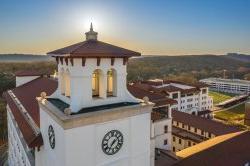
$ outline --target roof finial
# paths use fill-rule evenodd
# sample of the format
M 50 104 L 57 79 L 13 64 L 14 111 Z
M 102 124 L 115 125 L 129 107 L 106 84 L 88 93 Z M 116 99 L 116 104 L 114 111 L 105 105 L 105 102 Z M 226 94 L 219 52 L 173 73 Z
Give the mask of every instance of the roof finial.
M 90 30 L 91 31 L 93 31 L 93 26 L 91 21 Z
M 99 34 L 93 30 L 93 25 L 91 21 L 90 27 L 90 31 L 85 33 L 86 37 L 86 40 L 95 40 L 96 42 L 97 38 L 97 34 Z

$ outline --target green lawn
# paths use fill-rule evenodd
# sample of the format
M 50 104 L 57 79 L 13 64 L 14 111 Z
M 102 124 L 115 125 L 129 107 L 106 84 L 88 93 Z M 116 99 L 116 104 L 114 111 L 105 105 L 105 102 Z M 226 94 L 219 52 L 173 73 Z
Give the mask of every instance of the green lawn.
M 240 120 L 244 119 L 244 113 L 245 107 L 245 103 L 241 104 L 235 107 L 228 110 L 217 112 L 215 112 L 215 118 L 223 120 L 230 121 Z
M 230 99 L 236 95 L 228 93 L 221 92 L 209 91 L 209 97 L 210 95 L 213 99 L 213 104 L 215 105 L 219 103 L 227 100 Z

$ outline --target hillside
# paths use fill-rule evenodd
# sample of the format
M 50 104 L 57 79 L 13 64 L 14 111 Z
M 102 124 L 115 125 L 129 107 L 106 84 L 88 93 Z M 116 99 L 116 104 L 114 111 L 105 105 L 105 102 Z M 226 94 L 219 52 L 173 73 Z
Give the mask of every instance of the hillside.
M 244 62 L 250 62 L 250 55 L 241 54 L 233 53 L 229 53 L 225 56 L 228 58 L 235 59 L 233 60 L 238 60 Z
M 39 55 L 25 54 L 0 54 L 0 62 L 28 62 L 26 61 L 30 62 L 47 61 L 53 60 L 52 59 L 52 58 L 48 56 L 43 55 Z
M 237 71 L 242 68 L 250 69 L 250 62 L 245 62 L 229 58 L 225 56 L 207 55 L 195 55 L 193 56 L 165 56 L 137 58 L 132 59 L 129 61 L 128 74 L 128 80 L 146 79 L 159 77 L 161 78 L 165 77 L 176 78 L 181 75 L 187 77 L 194 77 L 195 79 L 199 79 L 207 77 L 222 77 L 223 73 L 223 70 L 227 70 L 226 75 L 230 78 L 234 77 L 237 78 L 244 78 L 244 76 L 248 72 Z

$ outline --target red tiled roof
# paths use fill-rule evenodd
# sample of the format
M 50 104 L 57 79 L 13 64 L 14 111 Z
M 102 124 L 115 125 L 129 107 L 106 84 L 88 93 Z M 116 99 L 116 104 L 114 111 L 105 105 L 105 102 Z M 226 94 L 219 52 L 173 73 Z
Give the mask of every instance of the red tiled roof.
M 241 130 L 237 128 L 232 126 L 226 125 L 216 121 L 204 118 L 186 113 L 185 113 L 178 111 L 172 111 L 173 122 L 174 121 L 181 122 L 181 123 L 200 129 L 213 134 L 217 136 L 222 135 L 229 133 L 240 131 Z
M 140 82 L 143 84 L 153 85 L 154 86 L 158 86 L 163 85 L 163 81 L 159 80 L 153 81 L 155 80 L 148 80 Z
M 174 165 L 175 166 L 221 166 L 225 165 L 236 166 L 241 166 L 245 165 L 250 162 L 250 157 L 249 153 L 250 145 L 250 132 L 248 131 L 247 131 L 233 137 L 232 138 L 217 144 L 211 147 L 200 152 L 194 154 L 188 157 L 183 159 Z
M 171 85 L 167 85 L 169 86 L 166 86 L 158 88 L 154 88 L 154 90 L 162 92 L 167 92 L 165 93 L 171 92 L 175 92 L 182 91 L 182 89 Z
M 142 81 L 140 84 L 140 86 L 146 86 L 146 85 L 151 87 L 151 89 L 149 88 L 147 89 L 154 90 L 152 91 L 163 93 L 161 92 L 167 93 L 176 92 L 180 91 L 182 94 L 195 93 L 200 91 L 200 88 L 204 87 L 208 87 L 209 86 L 203 83 L 196 83 L 192 84 L 178 81 L 168 80 L 162 80 L 164 81 L 159 80 L 153 81 L 155 80 L 148 80 L 146 81 Z M 188 89 L 184 89 L 177 87 L 173 85 L 170 84 L 173 83 L 180 84 L 190 86 L 192 87 Z M 159 87 L 158 88 L 152 86 L 160 86 L 165 84 L 167 86 Z M 168 84 L 170 85 L 167 85 Z
M 106 43 L 99 41 L 88 40 L 75 44 L 47 53 L 48 54 L 50 54 L 54 56 L 64 56 L 62 55 L 73 57 L 86 57 L 90 58 L 101 57 L 120 57 L 118 58 L 137 56 L 141 56 L 141 54 L 137 52 L 133 51 L 123 48 L 119 47 Z
M 41 77 L 40 77 L 36 79 L 20 86 L 13 89 L 12 91 L 32 118 L 38 127 L 40 126 L 40 121 L 39 106 L 36 97 L 40 96 L 41 91 L 42 92 L 46 92 L 48 96 L 49 95 L 50 95 L 56 90 L 57 86 L 57 81 L 53 80 L 49 78 Z M 43 143 L 42 140 L 41 135 L 36 136 L 33 130 L 22 114 L 21 112 L 11 97 L 8 92 L 4 92 L 3 96 L 7 102 L 17 123 L 19 128 L 23 134 L 24 138 L 27 143 L 29 147 L 33 147 Z
M 143 97 L 147 96 L 151 102 L 155 103 L 155 107 L 163 106 L 166 105 L 171 104 L 169 105 L 176 104 L 177 102 L 177 101 L 166 97 L 163 95 L 156 93 L 152 92 L 142 89 L 137 86 L 132 85 L 128 85 L 128 87 L 127 87 L 130 93 L 137 98 L 142 99 L 143 99 Z
M 200 91 L 198 90 L 200 89 L 195 88 L 191 88 L 189 89 L 183 89 L 181 90 L 181 94 L 195 93 Z

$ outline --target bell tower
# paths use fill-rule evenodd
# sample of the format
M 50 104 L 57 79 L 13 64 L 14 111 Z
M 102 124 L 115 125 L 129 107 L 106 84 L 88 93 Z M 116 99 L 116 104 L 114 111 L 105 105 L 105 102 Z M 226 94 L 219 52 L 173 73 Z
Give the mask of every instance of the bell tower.
M 58 89 L 50 96 L 43 95 L 38 99 L 40 110 L 40 128 L 43 141 L 43 145 L 40 149 L 36 163 L 40 163 L 41 166 L 72 166 L 80 166 L 84 165 L 89 166 L 136 166 L 141 165 L 146 166 L 150 166 L 150 138 L 151 112 L 153 104 L 147 101 L 145 102 L 136 98 L 129 93 L 127 89 L 127 63 L 129 58 L 135 56 L 140 56 L 140 53 L 106 43 L 99 41 L 97 37 L 97 32 L 94 32 L 92 23 L 89 32 L 86 33 L 86 40 L 48 53 L 50 55 L 55 58 L 58 66 Z
M 57 92 L 52 96 L 59 98 L 66 103 L 70 105 L 71 112 L 78 112 L 81 108 L 123 102 L 136 102 L 136 100 L 127 90 L 126 84 L 127 84 L 126 78 L 127 72 L 127 62 L 129 57 L 136 56 L 140 56 L 140 53 L 135 52 L 105 43 L 97 40 L 98 33 L 93 30 L 93 26 L 91 22 L 90 31 L 85 33 L 86 35 L 86 40 L 82 42 L 60 49 L 47 53 L 56 58 L 58 66 L 58 82 L 59 86 Z

